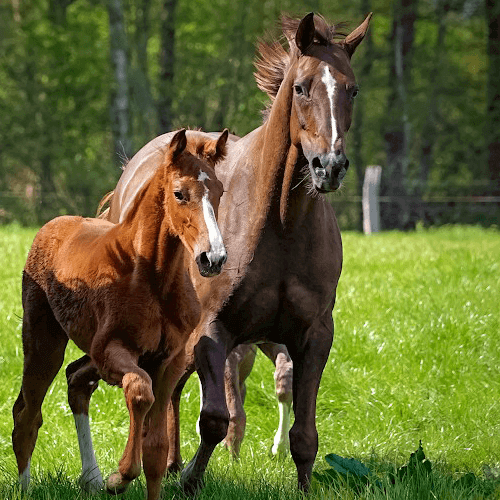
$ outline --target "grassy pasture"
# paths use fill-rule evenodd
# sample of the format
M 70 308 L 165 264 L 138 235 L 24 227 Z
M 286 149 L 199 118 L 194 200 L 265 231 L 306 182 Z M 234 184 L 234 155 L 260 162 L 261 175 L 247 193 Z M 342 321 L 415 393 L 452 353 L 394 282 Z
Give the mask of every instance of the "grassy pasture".
M 485 465 L 497 471 L 500 465 L 500 322 L 500 231 L 475 228 L 453 227 L 405 234 L 385 233 L 368 237 L 353 233 L 344 233 L 344 265 L 335 310 L 335 337 L 318 396 L 317 421 L 320 444 L 315 470 L 319 472 L 329 468 L 323 458 L 328 453 L 358 458 L 380 476 L 406 462 L 421 441 L 436 473 L 432 485 L 403 483 L 388 485 L 386 490 L 364 491 L 361 498 L 484 498 L 480 488 L 451 489 L 451 482 L 470 471 L 483 481 Z M 302 498 L 295 490 L 295 469 L 290 458 L 281 462 L 268 457 L 277 420 L 271 363 L 261 355 L 249 380 L 246 405 L 248 421 L 241 461 L 233 464 L 221 446 L 214 453 L 200 499 L 239 498 Z M 22 370 L 20 283 L 21 270 L 35 231 L 12 226 L 0 228 L 0 250 L 4 259 L 0 271 L 0 499 L 22 498 L 15 484 L 17 474 L 10 438 L 12 427 L 11 409 L 19 390 Z M 62 369 L 44 401 L 44 421 L 32 461 L 33 488 L 28 498 L 47 500 L 85 498 L 78 488 L 79 462 L 76 435 L 66 396 L 66 385 Z M 91 409 L 92 427 L 98 460 L 105 476 L 115 469 L 126 439 L 128 419 L 121 391 L 101 384 L 93 398 Z M 197 382 L 193 376 L 183 394 L 182 414 L 183 457 L 188 460 L 194 453 L 198 440 L 195 430 L 199 401 Z M 353 491 L 339 483 L 332 488 L 314 482 L 310 499 L 355 498 Z M 165 480 L 165 498 L 181 498 L 174 481 Z M 127 499 L 142 498 L 141 481 L 126 494 Z M 80 355 L 72 345 L 67 349 L 67 363 Z M 490 497 L 500 498 L 498 491 Z

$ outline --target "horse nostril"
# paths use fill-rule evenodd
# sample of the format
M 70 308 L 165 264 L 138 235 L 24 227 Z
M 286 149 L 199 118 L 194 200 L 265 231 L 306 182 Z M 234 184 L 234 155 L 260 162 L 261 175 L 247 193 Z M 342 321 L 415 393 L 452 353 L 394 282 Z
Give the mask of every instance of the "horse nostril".
M 207 252 L 202 252 L 198 257 L 199 265 L 204 268 L 209 267 L 211 264 L 211 262 L 209 258 L 208 257 Z

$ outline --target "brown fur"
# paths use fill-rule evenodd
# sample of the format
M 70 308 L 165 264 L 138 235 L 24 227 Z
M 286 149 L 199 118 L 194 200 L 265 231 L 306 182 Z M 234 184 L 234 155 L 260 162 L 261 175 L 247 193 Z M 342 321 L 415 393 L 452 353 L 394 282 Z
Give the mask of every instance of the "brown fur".
M 130 416 L 129 436 L 118 470 L 106 483 L 109 490 L 122 491 L 130 481 L 139 475 L 143 456 L 149 500 L 159 499 L 162 476 L 165 470 L 168 450 L 165 420 L 170 396 L 183 370 L 187 338 L 200 319 L 200 306 L 188 269 L 189 262 L 212 248 L 208 229 L 203 215 L 202 198 L 207 195 L 216 213 L 222 193 L 222 184 L 217 180 L 212 166 L 225 155 L 223 148 L 207 152 L 210 161 L 201 160 L 187 151 L 185 131 L 179 131 L 164 150 L 161 166 L 140 191 L 124 221 L 116 225 L 105 220 L 68 216 L 55 218 L 40 229 L 31 247 L 23 273 L 23 348 L 25 357 L 22 387 L 13 410 L 14 421 L 13 444 L 20 475 L 25 474 L 41 423 L 41 405 L 47 389 L 61 366 L 67 341 L 71 339 L 87 355 L 69 368 L 70 401 L 73 411 L 88 413 L 88 400 L 100 376 L 109 384 L 123 387 Z M 219 273 L 225 256 L 218 262 L 198 261 L 198 271 L 208 276 Z M 178 201 L 177 192 L 185 193 L 184 201 Z M 84 398 L 75 396 L 79 389 L 85 392 Z M 148 429 L 143 438 L 143 427 Z
M 201 444 L 194 458 L 182 472 L 181 483 L 187 492 L 193 492 L 201 486 L 204 472 L 215 446 L 226 437 L 230 418 L 226 401 L 224 371 L 226 356 L 239 344 L 261 341 L 285 344 L 293 362 L 293 405 L 295 420 L 289 434 L 291 454 L 296 466 L 299 487 L 307 491 L 318 446 L 318 436 L 315 423 L 316 396 L 333 337 L 332 311 L 342 264 L 342 242 L 333 209 L 321 194 L 338 189 L 349 165 L 345 152 L 345 138 L 351 123 L 353 99 L 357 84 L 349 60 L 366 33 L 371 15 L 357 28 L 343 39 L 332 41 L 323 21 L 310 14 L 300 20 L 294 33 L 285 33 L 289 39 L 289 49 L 285 66 L 278 61 L 279 48 L 274 45 L 274 62 L 267 64 L 266 71 L 273 73 L 272 64 L 281 65 L 275 74 L 282 72 L 278 91 L 271 83 L 260 82 L 275 96 L 265 124 L 239 140 L 228 144 L 228 154 L 217 172 L 225 186 L 225 194 L 221 201 L 219 222 L 228 250 L 228 261 L 223 272 L 212 280 L 193 279 L 201 305 L 201 321 L 186 344 L 187 361 L 186 372 L 173 394 L 168 433 L 170 438 L 169 466 L 173 470 L 181 468 L 178 410 L 182 386 L 194 369 L 199 373 L 203 394 L 200 421 Z M 109 219 L 117 222 L 128 213 L 130 203 L 139 191 L 139 186 L 157 169 L 157 162 L 149 152 L 159 138 L 147 145 L 131 160 L 132 170 L 127 167 L 118 184 L 111 204 Z M 310 177 L 310 186 L 302 184 L 304 168 Z

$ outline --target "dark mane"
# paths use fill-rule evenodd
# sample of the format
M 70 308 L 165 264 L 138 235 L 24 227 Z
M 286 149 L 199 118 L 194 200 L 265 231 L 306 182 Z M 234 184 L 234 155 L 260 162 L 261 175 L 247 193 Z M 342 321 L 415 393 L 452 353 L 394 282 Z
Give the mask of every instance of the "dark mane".
M 285 37 L 288 41 L 288 45 L 294 44 L 294 40 L 296 32 L 300 23 L 300 19 L 295 19 L 283 13 L 281 20 L 281 27 L 284 37 L 267 42 L 262 39 L 258 41 L 258 53 L 254 62 L 256 69 L 254 75 L 259 89 L 266 93 L 273 101 L 277 94 L 290 60 L 290 51 L 285 49 Z M 345 27 L 345 23 L 340 23 L 336 25 L 330 24 L 320 15 L 314 15 L 315 32 L 314 43 L 320 45 L 327 46 L 334 43 L 336 39 L 342 39 L 347 35 L 342 31 Z

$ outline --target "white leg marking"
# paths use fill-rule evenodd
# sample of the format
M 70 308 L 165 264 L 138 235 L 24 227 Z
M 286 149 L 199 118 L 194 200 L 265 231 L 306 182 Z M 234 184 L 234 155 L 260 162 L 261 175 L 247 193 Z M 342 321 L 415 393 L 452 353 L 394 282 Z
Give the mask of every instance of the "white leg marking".
M 23 491 L 27 491 L 28 487 L 29 487 L 30 477 L 30 465 L 31 459 L 29 459 L 26 467 L 23 472 L 19 475 L 19 483 Z
M 279 425 L 274 440 L 274 444 L 272 448 L 272 454 L 286 456 L 290 450 L 289 433 L 291 409 L 291 403 L 287 403 L 279 402 Z
M 200 398 L 200 414 L 201 414 L 203 399 L 203 394 L 201 381 L 199 379 Z M 200 417 L 199 415 L 196 424 L 196 431 L 199 436 L 201 436 L 200 427 Z
M 335 142 L 337 139 L 337 130 L 336 121 L 334 115 L 334 97 L 336 86 L 336 81 L 332 76 L 330 72 L 329 68 L 326 63 L 323 68 L 323 72 L 322 81 L 326 87 L 327 93 L 330 103 L 331 125 L 332 132 L 331 143 L 331 148 L 330 152 L 334 153 L 335 147 Z
M 103 480 L 94 453 L 88 415 L 82 414 L 75 414 L 74 417 L 78 440 L 82 465 L 82 473 L 80 479 L 81 486 L 88 492 L 96 493 L 103 489 Z
M 211 248 L 209 252 L 218 256 L 218 257 L 226 253 L 221 234 L 218 226 L 216 220 L 215 214 L 212 206 L 208 198 L 208 192 L 206 192 L 202 199 L 203 211 L 205 222 L 207 226 Z

